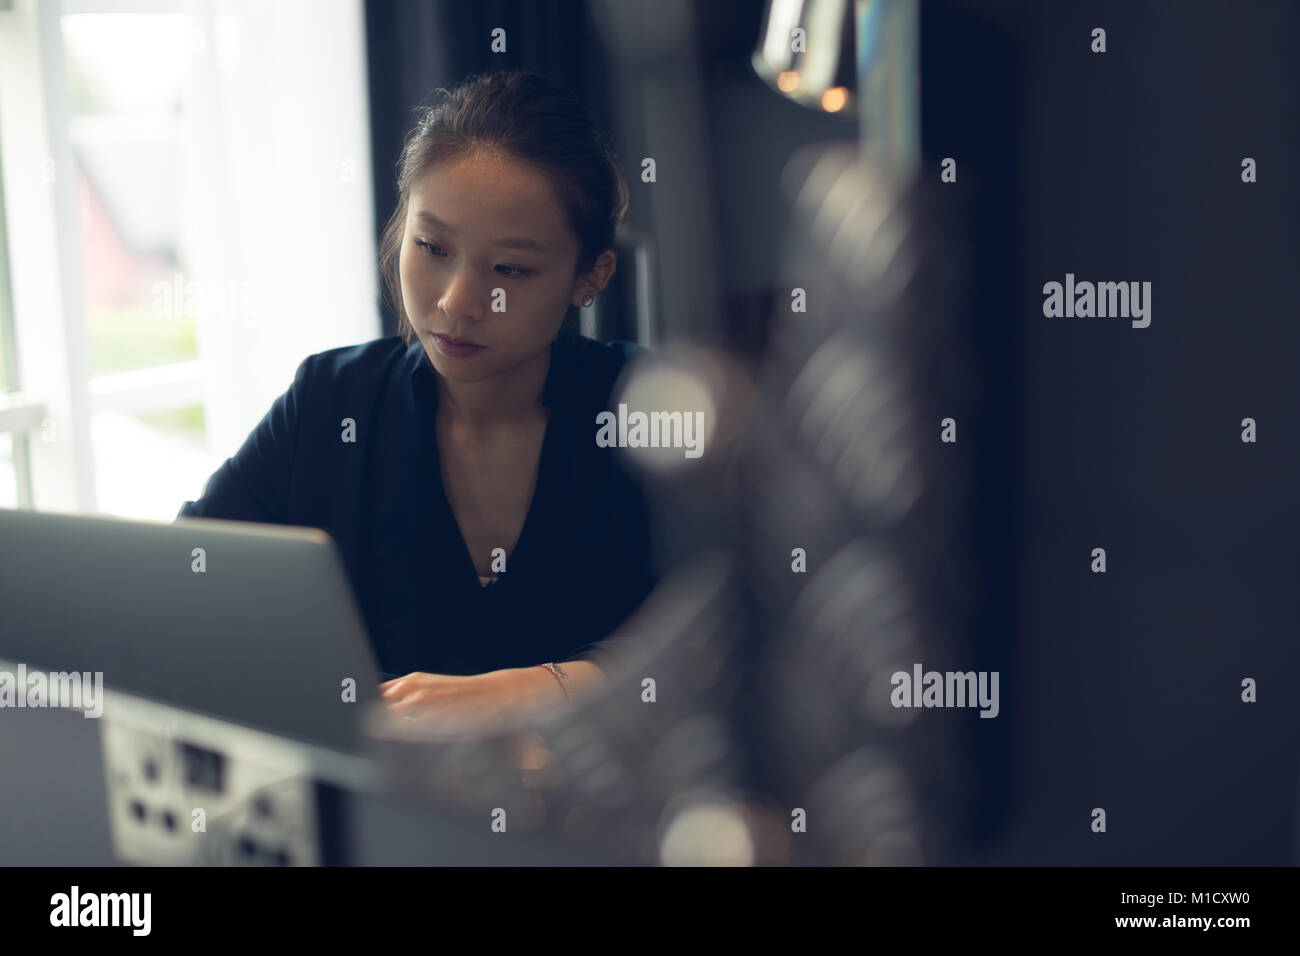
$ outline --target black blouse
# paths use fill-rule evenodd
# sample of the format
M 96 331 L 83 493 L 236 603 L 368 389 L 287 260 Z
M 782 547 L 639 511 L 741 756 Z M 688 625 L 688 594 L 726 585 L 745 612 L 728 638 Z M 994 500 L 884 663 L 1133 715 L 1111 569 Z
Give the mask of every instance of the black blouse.
M 390 677 L 417 671 L 460 675 L 578 658 L 599 661 L 610 645 L 601 643 L 655 587 L 648 514 L 641 483 L 621 463 L 618 449 L 596 446 L 596 414 L 611 409 L 611 390 L 627 363 L 652 353 L 630 342 L 603 343 L 564 333 L 554 343 L 542 400 L 550 409 L 533 499 L 519 538 L 498 581 L 483 587 L 443 488 L 435 428 L 437 374 L 418 338 L 407 347 L 398 335 L 308 356 L 299 366 L 292 383 L 233 456 L 210 477 L 199 500 L 185 502 L 177 516 L 230 519 L 321 528 L 331 535 L 340 549 L 381 669 Z M 352 419 L 355 441 L 345 441 L 345 419 Z

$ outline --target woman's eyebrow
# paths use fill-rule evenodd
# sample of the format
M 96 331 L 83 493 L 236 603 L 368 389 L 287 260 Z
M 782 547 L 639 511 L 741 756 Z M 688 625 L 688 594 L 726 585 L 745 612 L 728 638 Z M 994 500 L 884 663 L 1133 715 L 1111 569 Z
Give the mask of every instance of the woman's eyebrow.
M 543 245 L 535 240 L 525 237 L 513 237 L 498 240 L 494 243 L 498 246 L 528 250 L 544 253 L 547 251 Z M 435 228 L 454 234 L 455 230 L 428 211 L 419 211 L 416 218 Z

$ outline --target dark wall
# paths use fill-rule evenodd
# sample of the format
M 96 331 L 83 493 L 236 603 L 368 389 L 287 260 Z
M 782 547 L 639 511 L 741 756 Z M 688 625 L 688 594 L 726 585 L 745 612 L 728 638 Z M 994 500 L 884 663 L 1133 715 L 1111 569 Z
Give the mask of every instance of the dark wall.
M 1287 281 L 1300 246 L 1300 210 L 1294 176 L 1300 145 L 1295 121 L 1300 85 L 1300 7 L 1284 2 L 927 4 L 931 27 L 947 34 L 941 57 L 926 63 L 926 135 L 935 156 L 954 155 L 1006 204 L 982 222 L 976 254 L 983 275 L 1005 285 L 1010 308 L 976 310 L 993 412 L 985 419 L 1002 461 L 987 460 L 981 501 L 990 516 L 1013 489 L 1013 514 L 1002 535 L 986 521 L 984 571 L 999 587 L 1010 583 L 1013 619 L 995 615 L 1012 633 L 1020 673 L 1004 711 L 1014 729 L 1013 826 L 995 858 L 1015 862 L 1154 864 L 1292 864 L 1296 861 L 1300 703 L 1290 689 L 1300 668 L 1296 488 L 1300 341 Z M 1043 317 L 1043 284 L 1069 273 L 1084 281 L 1152 281 L 1152 325 L 1138 330 L 1122 319 Z M 1242 183 L 1240 161 L 1249 155 L 1259 163 L 1259 182 Z M 1107 573 L 1090 573 L 1091 549 L 1106 548 Z M 1090 52 L 1091 30 L 1106 28 L 1108 53 Z M 1092 808 L 1108 811 L 1107 833 L 1089 831 Z M 1244 417 L 1258 421 L 1258 443 L 1239 440 Z M 1241 680 L 1258 681 L 1258 703 L 1241 702 Z

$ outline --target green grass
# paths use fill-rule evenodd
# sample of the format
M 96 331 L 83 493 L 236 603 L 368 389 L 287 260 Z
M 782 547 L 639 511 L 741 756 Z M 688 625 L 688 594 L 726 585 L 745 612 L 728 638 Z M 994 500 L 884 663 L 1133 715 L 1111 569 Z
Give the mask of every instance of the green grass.
M 192 430 L 202 432 L 205 428 L 205 421 L 203 408 L 200 404 L 189 407 L 148 414 L 137 414 L 133 416 L 144 423 L 153 426 L 167 428 Z
M 113 307 L 94 310 L 87 314 L 87 326 L 90 349 L 90 374 L 94 376 L 198 359 L 196 320 L 192 317 L 159 318 L 143 307 Z M 0 335 L 0 392 L 9 388 L 5 366 L 5 342 Z
M 91 375 L 99 375 L 191 360 L 198 358 L 196 321 L 193 317 L 161 318 L 140 307 L 94 309 L 87 317 L 91 357 Z M 132 416 L 142 422 L 155 427 L 203 432 L 206 427 L 202 405 Z
M 166 319 L 155 316 L 147 309 L 136 307 L 100 308 L 87 314 L 92 376 L 197 359 L 197 324 L 192 317 Z M 195 406 L 132 416 L 144 423 L 156 427 L 188 430 L 201 433 L 206 428 L 202 405 Z M 5 343 L 0 336 L 0 392 L 8 388 L 5 372 Z
M 91 376 L 198 359 L 196 321 L 193 317 L 159 318 L 143 307 L 115 307 L 95 309 L 87 314 L 87 325 L 90 347 Z

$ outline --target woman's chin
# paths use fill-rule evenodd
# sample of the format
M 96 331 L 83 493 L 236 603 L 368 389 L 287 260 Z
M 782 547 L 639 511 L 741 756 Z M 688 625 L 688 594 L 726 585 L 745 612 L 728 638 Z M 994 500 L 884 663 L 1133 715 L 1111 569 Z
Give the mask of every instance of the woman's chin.
M 490 361 L 467 361 L 448 358 L 440 353 L 435 346 L 428 346 L 427 350 L 430 360 L 438 374 L 443 378 L 450 381 L 467 384 L 481 381 L 491 378 L 496 372 L 496 364 Z

